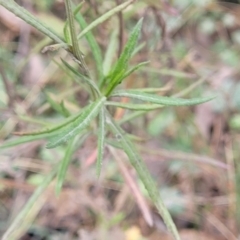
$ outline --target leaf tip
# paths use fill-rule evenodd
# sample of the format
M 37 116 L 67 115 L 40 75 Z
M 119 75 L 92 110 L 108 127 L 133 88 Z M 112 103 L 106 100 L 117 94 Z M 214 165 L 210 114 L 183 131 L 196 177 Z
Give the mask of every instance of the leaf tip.
M 51 143 L 47 143 L 45 147 L 48 149 L 51 149 L 57 147 L 54 145 L 50 142 Z
M 202 103 L 207 102 L 208 102 L 217 98 L 219 96 L 216 95 L 212 96 L 206 97 L 204 102 Z

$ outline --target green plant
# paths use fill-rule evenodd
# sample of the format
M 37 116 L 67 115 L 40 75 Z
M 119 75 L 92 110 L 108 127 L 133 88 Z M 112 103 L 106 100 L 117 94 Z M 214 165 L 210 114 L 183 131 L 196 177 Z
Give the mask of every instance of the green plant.
M 132 31 L 126 44 L 119 58 L 113 67 L 111 59 L 115 52 L 114 44 L 109 44 L 109 48 L 105 59 L 103 60 L 102 52 L 96 40 L 91 32 L 91 30 L 113 15 L 134 2 L 134 0 L 130 0 L 120 5 L 103 15 L 87 26 L 83 17 L 79 12 L 82 5 L 77 6 L 73 12 L 71 0 L 65 0 L 65 4 L 67 13 L 67 20 L 63 31 L 64 37 L 58 35 L 52 30 L 40 22 L 32 15 L 12 0 L 7 1 L 0 0 L 0 4 L 46 35 L 57 44 L 45 47 L 45 51 L 54 50 L 61 48 L 65 49 L 72 57 L 74 61 L 78 64 L 79 71 L 63 59 L 61 67 L 75 78 L 78 83 L 85 86 L 90 96 L 89 104 L 83 108 L 80 112 L 73 116 L 69 116 L 69 112 L 63 104 L 58 104 L 49 97 L 49 103 L 59 112 L 67 118 L 59 124 L 33 132 L 26 132 L 18 133 L 22 137 L 9 140 L 3 143 L 1 148 L 11 147 L 19 144 L 33 141 L 39 139 L 46 139 L 48 142 L 46 148 L 53 148 L 66 143 L 66 151 L 60 165 L 39 187 L 5 234 L 3 239 L 13 239 L 17 226 L 29 213 L 36 199 L 40 196 L 43 191 L 57 175 L 56 192 L 60 192 L 63 184 L 68 166 L 71 160 L 72 156 L 78 145 L 78 140 L 82 138 L 87 134 L 97 132 L 98 138 L 97 171 L 97 175 L 100 175 L 105 143 L 111 144 L 106 138 L 111 132 L 116 138 L 116 142 L 111 145 L 120 147 L 127 155 L 132 165 L 135 169 L 148 192 L 150 197 L 164 220 L 169 230 L 173 235 L 175 239 L 180 239 L 174 223 L 159 194 L 159 190 L 132 142 L 121 127 L 122 122 L 117 122 L 112 116 L 108 109 L 108 105 L 140 111 L 140 114 L 145 114 L 147 111 L 166 106 L 182 106 L 198 104 L 206 102 L 213 98 L 204 98 L 184 99 L 172 97 L 166 97 L 160 96 L 154 93 L 154 89 L 145 89 L 115 90 L 120 83 L 133 72 L 139 68 L 147 64 L 147 62 L 141 63 L 129 69 L 129 61 L 134 53 L 140 35 L 143 19 L 140 19 Z M 95 61 L 97 72 L 97 78 L 93 79 L 92 75 L 86 64 L 82 53 L 79 47 L 78 42 L 82 37 L 86 37 Z M 139 100 L 148 103 L 142 104 L 113 102 L 109 99 L 113 97 L 126 97 Z M 75 19 L 83 30 L 78 36 L 75 28 Z M 91 124 L 95 119 L 97 127 L 94 128 Z

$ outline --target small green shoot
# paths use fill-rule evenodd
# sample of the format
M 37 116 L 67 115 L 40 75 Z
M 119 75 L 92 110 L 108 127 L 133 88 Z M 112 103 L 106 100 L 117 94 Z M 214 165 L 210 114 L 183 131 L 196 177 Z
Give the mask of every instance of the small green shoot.
M 109 75 L 108 78 L 110 79 L 107 88 L 105 92 L 105 96 L 109 97 L 111 93 L 119 83 L 123 80 L 123 76 L 125 75 L 128 68 L 128 64 L 136 45 L 139 37 L 142 25 L 143 19 L 140 19 L 139 21 L 132 31 L 127 43 L 126 44 L 120 57 L 112 71 Z

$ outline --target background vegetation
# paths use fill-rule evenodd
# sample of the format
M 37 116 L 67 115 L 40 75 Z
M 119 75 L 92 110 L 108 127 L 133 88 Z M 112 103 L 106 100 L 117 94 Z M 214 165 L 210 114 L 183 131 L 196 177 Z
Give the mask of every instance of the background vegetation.
M 154 92 L 159 96 L 170 96 L 192 98 L 217 95 L 216 100 L 196 106 L 158 108 L 157 110 L 144 112 L 108 106 L 109 111 L 128 134 L 129 139 L 134 142 L 158 186 L 162 197 L 176 224 L 182 239 L 236 239 L 239 235 L 240 215 L 239 204 L 239 156 L 240 102 L 239 67 L 240 21 L 239 14 L 240 8 L 238 3 L 227 3 L 212 1 L 151 1 L 146 0 L 133 2 L 122 12 L 116 14 L 93 29 L 90 36 L 81 39 L 79 44 L 89 71 L 94 79 L 101 79 L 100 61 L 103 65 L 103 76 L 113 69 L 112 64 L 116 62 L 139 19 L 143 18 L 141 33 L 135 52 L 127 66 L 136 66 L 140 63 L 149 62 L 127 77 L 118 88 L 125 91 L 132 88 L 146 88 L 148 92 Z M 123 152 L 110 146 L 117 146 L 122 137 L 117 134 L 109 135 L 103 157 L 100 178 L 96 173 L 96 166 L 98 140 L 97 123 L 93 122 L 91 135 L 86 133 L 68 145 L 61 145 L 56 148 L 48 149 L 44 140 L 34 141 L 1 150 L 0 231 L 2 235 L 14 228 L 14 239 L 125 239 L 129 240 L 148 239 L 171 239 L 162 220 L 138 176 L 129 164 Z M 31 131 L 53 125 L 76 113 L 88 103 L 91 96 L 85 87 L 74 81 L 77 77 L 69 70 L 68 61 L 74 66 L 74 61 L 64 50 L 41 52 L 50 42 L 38 31 L 14 16 L 4 8 L 0 6 L 0 112 L 0 137 L 2 146 L 13 139 L 23 139 L 14 137 L 17 133 Z M 43 22 L 62 35 L 66 18 L 64 1 L 34 1 L 22 0 L 17 2 Z M 123 2 L 119 0 L 113 1 L 94 1 L 88 0 L 81 7 L 81 13 L 88 25 L 96 19 Z M 64 179 L 58 176 L 58 181 L 53 180 L 58 167 L 64 160 L 69 167 L 66 173 L 62 172 Z M 100 47 L 103 58 L 96 60 L 96 52 L 88 45 L 92 38 Z M 84 27 L 84 22 L 79 18 L 76 29 L 79 34 Z M 113 98 L 122 104 L 129 104 L 129 99 L 124 97 Z M 31 211 L 21 212 L 28 203 Z M 59 196 L 54 192 L 56 185 Z M 108 92 L 109 84 L 104 89 Z M 24 221 L 20 216 L 24 213 Z

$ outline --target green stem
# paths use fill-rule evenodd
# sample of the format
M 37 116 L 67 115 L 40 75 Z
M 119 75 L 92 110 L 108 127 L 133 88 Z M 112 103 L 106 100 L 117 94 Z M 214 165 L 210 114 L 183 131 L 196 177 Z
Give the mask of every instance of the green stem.
M 87 67 L 83 58 L 83 55 L 79 48 L 77 36 L 75 28 L 73 11 L 72 8 L 71 1 L 69 0 L 65 0 L 65 4 L 67 16 L 69 23 L 71 37 L 72 43 L 73 52 L 74 58 L 75 56 L 78 61 L 77 61 L 79 64 L 84 73 L 84 75 L 89 76 L 88 68 Z

